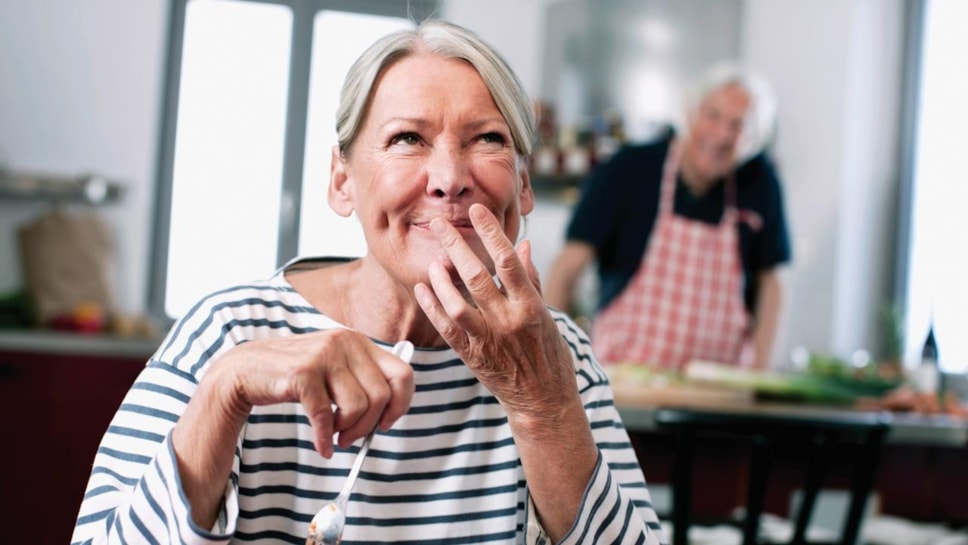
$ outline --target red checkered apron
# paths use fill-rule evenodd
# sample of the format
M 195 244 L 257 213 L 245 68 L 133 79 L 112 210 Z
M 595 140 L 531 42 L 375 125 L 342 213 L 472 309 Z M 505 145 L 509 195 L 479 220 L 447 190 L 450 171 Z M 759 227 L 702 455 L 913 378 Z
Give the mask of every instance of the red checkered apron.
M 737 224 L 740 220 L 735 203 L 735 182 L 731 177 L 726 180 L 724 213 L 718 226 L 674 215 L 674 204 L 679 154 L 678 147 L 674 143 L 666 157 L 661 184 L 658 215 L 643 259 L 629 284 L 595 319 L 592 330 L 592 344 L 600 360 L 607 363 L 634 362 L 658 368 L 679 370 L 692 359 L 734 363 L 739 361 L 748 322 L 741 289 L 742 281 Z

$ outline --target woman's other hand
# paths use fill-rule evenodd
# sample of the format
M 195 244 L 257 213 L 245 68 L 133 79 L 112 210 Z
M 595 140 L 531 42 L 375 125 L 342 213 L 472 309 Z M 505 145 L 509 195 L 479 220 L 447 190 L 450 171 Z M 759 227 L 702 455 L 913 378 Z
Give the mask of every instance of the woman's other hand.
M 413 371 L 409 364 L 374 343 L 363 334 L 349 330 L 328 330 L 321 332 L 257 340 L 236 346 L 214 361 L 200 382 L 197 390 L 172 432 L 172 440 L 184 490 L 192 507 L 192 518 L 202 527 L 210 527 L 216 517 L 226 482 L 230 474 L 238 436 L 253 407 L 288 402 L 302 403 L 313 429 L 315 449 L 327 459 L 333 454 L 333 436 L 337 433 L 339 446 L 346 447 L 378 426 L 386 429 L 408 410 L 414 393 Z
M 414 391 L 413 371 L 408 364 L 374 343 L 365 335 L 349 330 L 330 330 L 321 332 L 253 341 L 240 345 L 213 364 L 211 380 L 218 380 L 225 391 L 227 405 L 246 418 L 252 407 L 287 402 L 298 402 L 303 405 L 315 433 L 315 447 L 325 458 L 332 455 L 334 434 L 338 434 L 338 444 L 345 448 L 377 427 L 388 429 L 409 407 Z

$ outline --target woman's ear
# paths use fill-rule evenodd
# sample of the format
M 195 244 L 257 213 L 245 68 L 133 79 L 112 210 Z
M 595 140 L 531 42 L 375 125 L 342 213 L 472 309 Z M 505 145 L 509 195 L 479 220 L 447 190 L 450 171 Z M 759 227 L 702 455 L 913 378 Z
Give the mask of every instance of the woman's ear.
M 522 215 L 526 215 L 533 211 L 535 204 L 535 198 L 533 188 L 531 184 L 529 172 L 526 161 L 521 162 L 525 165 L 519 168 L 519 173 L 521 178 L 520 207 L 520 212 Z
M 332 150 L 331 169 L 331 177 L 327 195 L 328 202 L 332 210 L 342 217 L 348 217 L 352 214 L 354 207 L 350 192 L 350 182 L 346 170 L 345 158 L 341 152 L 338 145 L 334 145 Z

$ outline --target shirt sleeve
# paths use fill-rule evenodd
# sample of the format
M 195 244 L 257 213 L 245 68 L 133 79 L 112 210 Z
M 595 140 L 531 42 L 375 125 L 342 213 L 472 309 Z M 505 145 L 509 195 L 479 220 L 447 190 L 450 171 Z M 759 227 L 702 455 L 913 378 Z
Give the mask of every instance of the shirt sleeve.
M 764 193 L 761 203 L 763 226 L 755 236 L 755 270 L 766 270 L 791 260 L 791 247 L 784 204 L 782 186 L 778 173 L 770 160 L 765 154 L 761 154 L 750 166 L 756 176 L 760 177 L 758 184 Z
M 126 543 L 134 536 L 152 543 L 183 543 L 189 545 L 210 545 L 228 543 L 233 532 L 238 510 L 236 478 L 227 481 L 223 502 L 225 528 L 204 529 L 197 526 L 190 517 L 190 507 L 182 486 L 177 460 L 171 442 L 171 431 L 194 388 L 194 382 L 166 364 L 151 362 L 135 382 L 112 421 L 97 451 L 90 479 L 80 509 L 71 543 Z
M 576 361 L 576 371 L 585 409 L 599 452 L 598 463 L 586 488 L 580 512 L 573 526 L 559 544 L 604 543 L 634 543 L 659 544 L 661 532 L 659 519 L 654 509 L 644 476 L 626 430 L 617 411 L 607 375 L 594 357 L 588 338 L 578 326 L 563 314 L 553 311 L 559 329 L 570 346 Z
M 107 544 L 137 542 L 165 544 L 209 545 L 224 544 L 230 542 L 238 516 L 238 448 L 231 477 L 225 484 L 220 517 L 214 528 L 199 528 L 190 517 L 190 506 L 182 485 L 178 464 L 171 441 L 171 432 L 197 387 L 199 376 L 215 351 L 196 348 L 205 344 L 205 326 L 197 330 L 179 337 L 187 340 L 188 349 L 172 340 L 165 341 L 155 358 L 165 357 L 166 353 L 186 356 L 183 360 L 194 359 L 196 365 L 181 367 L 160 359 L 152 359 L 133 384 L 113 418 L 99 446 L 71 540 L 72 544 Z M 178 323 L 173 331 L 186 324 Z

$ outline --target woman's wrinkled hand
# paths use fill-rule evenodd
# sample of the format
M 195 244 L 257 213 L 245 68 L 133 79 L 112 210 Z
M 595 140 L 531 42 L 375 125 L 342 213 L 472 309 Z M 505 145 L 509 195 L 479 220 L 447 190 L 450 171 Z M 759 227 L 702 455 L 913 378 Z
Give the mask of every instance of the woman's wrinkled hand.
M 413 371 L 409 364 L 374 343 L 363 334 L 349 330 L 338 329 L 305 334 L 252 341 L 235 347 L 214 363 L 206 379 L 220 381 L 230 406 L 246 417 L 253 407 L 286 402 L 302 403 L 314 431 L 315 449 L 328 459 L 333 454 L 333 435 L 338 433 L 338 444 L 345 448 L 377 427 L 387 429 L 408 410 L 414 393 Z
M 493 214 L 483 205 L 475 204 L 469 210 L 471 222 L 493 262 L 498 284 L 484 264 L 454 227 L 442 219 L 432 220 L 431 227 L 444 247 L 464 286 L 463 292 L 442 264 L 434 261 L 429 268 L 430 286 L 420 283 L 415 286 L 415 295 L 424 312 L 447 343 L 458 352 L 468 366 L 505 407 L 510 417 L 537 418 L 545 422 L 553 420 L 565 407 L 578 401 L 573 364 L 570 353 L 543 301 L 538 275 L 530 256 L 530 242 L 524 241 L 516 251 Z

